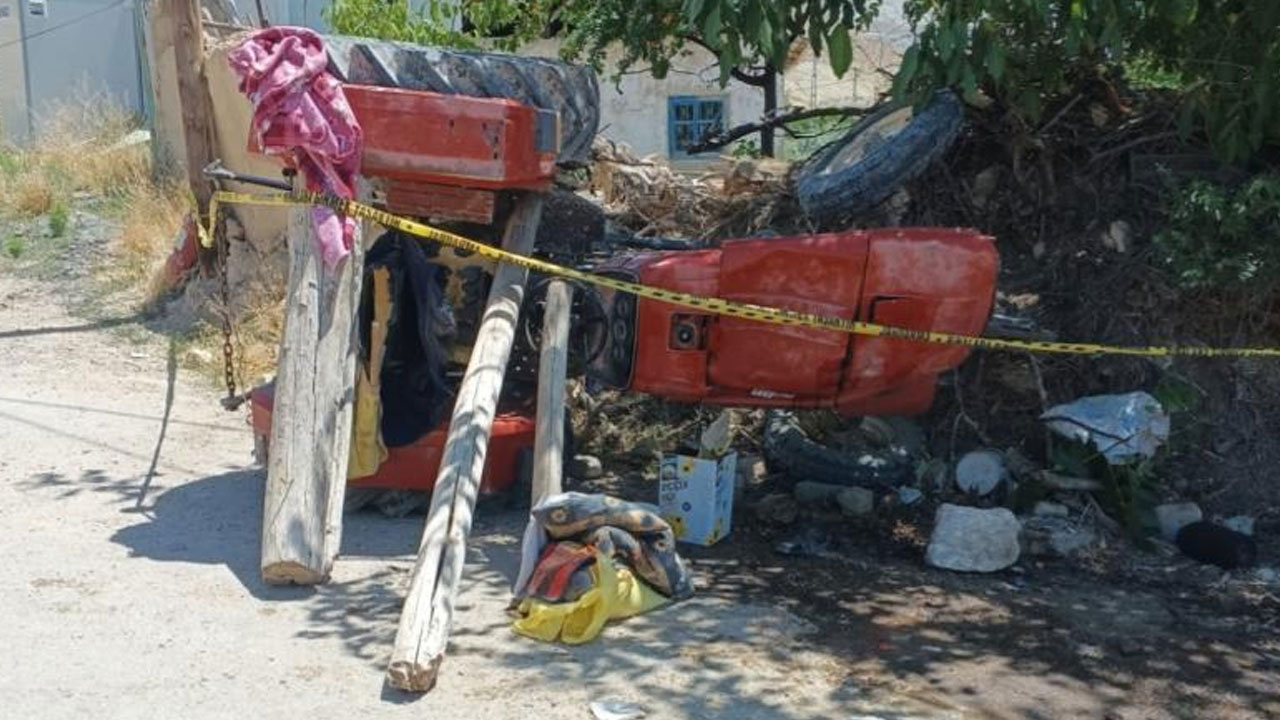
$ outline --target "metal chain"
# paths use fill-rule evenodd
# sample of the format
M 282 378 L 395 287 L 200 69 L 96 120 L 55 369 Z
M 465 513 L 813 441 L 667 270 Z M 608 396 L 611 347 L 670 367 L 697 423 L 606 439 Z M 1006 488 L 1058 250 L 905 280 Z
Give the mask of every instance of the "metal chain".
M 225 223 L 219 218 L 212 218 L 216 224 L 214 241 L 218 255 L 217 259 L 220 287 L 223 343 L 222 348 L 224 363 L 224 378 L 227 390 L 227 396 L 222 402 L 223 407 L 230 411 L 236 411 L 243 401 L 237 394 L 237 386 L 235 374 L 232 316 L 228 271 L 229 259 L 229 241 L 225 229 Z

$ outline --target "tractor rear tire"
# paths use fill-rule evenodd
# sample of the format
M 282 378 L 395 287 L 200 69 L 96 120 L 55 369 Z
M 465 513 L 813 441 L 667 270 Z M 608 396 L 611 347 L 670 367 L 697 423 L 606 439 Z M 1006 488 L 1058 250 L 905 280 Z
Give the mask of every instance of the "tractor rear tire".
M 916 111 L 900 105 L 888 105 L 860 121 L 842 139 L 813 155 L 796 173 L 795 194 L 804 213 L 820 227 L 833 227 L 854 216 L 869 211 L 888 198 L 902 186 L 922 173 L 949 149 L 963 125 L 964 115 L 961 101 L 950 91 L 941 91 L 927 104 Z
M 330 70 L 341 80 L 352 83 L 488 98 L 502 98 L 558 113 L 560 130 L 560 166 L 568 168 L 589 165 L 591 145 L 599 125 L 599 92 L 596 74 L 590 68 L 543 58 L 480 52 L 462 52 L 409 44 L 340 36 L 326 36 L 325 40 L 330 53 Z

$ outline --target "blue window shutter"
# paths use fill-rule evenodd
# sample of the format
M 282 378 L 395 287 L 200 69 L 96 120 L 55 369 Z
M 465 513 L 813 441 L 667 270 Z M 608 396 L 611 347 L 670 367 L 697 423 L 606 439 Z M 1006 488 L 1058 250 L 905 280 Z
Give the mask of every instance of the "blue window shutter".
M 701 140 L 708 132 L 723 129 L 724 97 L 670 96 L 668 100 L 668 153 L 670 157 L 688 157 L 687 147 Z

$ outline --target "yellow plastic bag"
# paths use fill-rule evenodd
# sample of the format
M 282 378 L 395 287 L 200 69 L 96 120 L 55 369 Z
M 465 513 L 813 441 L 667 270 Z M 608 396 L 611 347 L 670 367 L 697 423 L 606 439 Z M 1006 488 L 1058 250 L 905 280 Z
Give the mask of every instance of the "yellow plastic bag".
M 358 368 L 353 418 L 352 440 L 349 458 L 348 479 L 368 477 L 375 474 L 388 453 L 380 434 L 381 415 L 380 392 L 380 374 L 386 346 L 387 325 L 391 310 L 391 300 L 389 286 L 389 269 L 379 267 L 373 271 L 373 317 L 371 327 L 368 367 Z
M 608 620 L 631 617 L 668 604 L 670 600 L 636 578 L 628 568 L 615 566 L 612 560 L 597 552 L 592 572 L 596 585 L 573 603 L 549 603 L 534 599 L 527 599 L 521 602 L 518 611 L 522 617 L 513 623 L 513 629 L 519 634 L 546 642 L 552 642 L 558 639 L 567 644 L 584 644 L 594 639 Z

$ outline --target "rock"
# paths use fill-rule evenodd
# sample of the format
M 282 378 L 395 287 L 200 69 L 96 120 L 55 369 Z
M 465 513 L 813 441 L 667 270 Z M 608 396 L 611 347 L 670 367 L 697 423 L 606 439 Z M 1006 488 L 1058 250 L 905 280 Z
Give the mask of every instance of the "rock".
M 1255 579 L 1261 582 L 1269 584 L 1276 584 L 1280 577 L 1280 572 L 1273 568 L 1267 567 L 1261 567 L 1254 570 Z
M 197 365 L 210 365 L 213 361 L 213 357 L 212 353 L 206 350 L 198 348 L 190 348 L 184 354 L 184 359 L 188 364 Z
M 1127 252 L 1131 246 L 1132 228 L 1128 222 L 1123 220 L 1117 220 L 1112 222 L 1103 234 L 1102 241 L 1105 246 L 1122 254 Z
M 782 493 L 774 493 L 764 497 L 755 504 L 755 512 L 762 521 L 773 524 L 786 525 L 795 521 L 798 513 L 798 505 L 793 495 Z
M 1092 103 L 1089 107 L 1090 117 L 1096 128 L 1104 128 L 1110 121 L 1110 114 L 1104 105 L 1100 103 Z
M 1255 540 L 1251 537 L 1219 525 L 1204 521 L 1198 521 L 1187 524 L 1178 531 L 1176 543 L 1180 551 L 1188 557 L 1202 563 L 1215 565 L 1224 569 L 1246 568 L 1255 566 L 1258 552 Z
M 819 504 L 828 503 L 834 500 L 840 491 L 845 490 L 846 486 L 806 481 L 801 481 L 795 485 L 793 493 L 796 500 L 802 504 Z
M 1183 503 L 1173 503 L 1156 506 L 1154 510 L 1162 538 L 1169 542 L 1176 542 L 1178 531 L 1190 523 L 1200 521 L 1203 517 L 1202 511 L 1197 504 L 1190 502 Z
M 923 494 L 919 489 L 912 487 L 904 486 L 898 488 L 897 493 L 899 502 L 905 506 L 913 505 L 919 502 L 923 499 Z
M 869 515 L 874 511 L 875 495 L 871 490 L 860 487 L 842 488 L 836 495 L 836 499 L 841 508 L 843 515 L 851 517 L 860 517 Z
M 1020 554 L 1019 536 L 1022 526 L 1012 512 L 1004 508 L 982 509 L 943 503 L 937 511 L 934 528 L 925 556 L 926 563 L 935 567 L 952 570 L 974 572 L 994 572 L 1014 565 Z
M 739 483 L 748 486 L 758 486 L 767 480 L 769 473 L 763 456 L 742 454 L 738 456 L 736 470 Z
M 1070 513 L 1069 509 L 1064 504 L 1045 501 L 1041 501 L 1036 503 L 1033 510 L 1033 514 L 1039 516 L 1068 517 Z
M 1052 551 L 1059 556 L 1066 557 L 1080 551 L 1088 549 L 1094 546 L 1098 540 L 1097 534 L 1091 529 L 1083 527 L 1076 527 L 1069 529 L 1064 529 L 1051 534 L 1049 538 L 1049 545 Z
M 956 484 L 961 490 L 980 496 L 985 496 L 991 492 L 1009 476 L 1002 456 L 997 452 L 989 450 L 978 450 L 966 454 L 959 461 L 955 469 Z
M 971 191 L 971 203 L 978 209 L 985 209 L 997 185 L 1000 168 L 996 165 L 992 165 L 977 174 L 974 179 Z
M 604 474 L 601 460 L 595 456 L 582 454 L 573 456 L 570 469 L 571 474 L 574 478 L 586 480 L 595 479 L 600 477 Z
M 1034 556 L 1067 557 L 1094 546 L 1098 541 L 1098 534 L 1089 527 L 1081 526 L 1064 515 L 1048 514 L 1036 514 L 1024 520 L 1021 541 L 1024 552 Z M 1055 503 L 1042 503 L 1050 505 Z
M 922 487 L 926 487 L 938 492 L 946 490 L 949 486 L 951 472 L 948 464 L 940 458 L 934 458 L 918 466 L 917 479 Z
M 735 502 L 739 502 L 749 489 L 757 488 L 768 479 L 768 472 L 765 462 L 760 455 L 744 455 L 740 454 L 737 459 L 735 474 L 735 487 L 734 492 Z
M 1254 533 L 1254 520 L 1251 516 L 1235 516 L 1227 519 L 1222 522 L 1223 526 L 1245 535 L 1252 536 Z
M 590 711 L 596 720 L 639 720 L 645 717 L 646 709 L 637 704 L 615 699 L 589 702 Z

